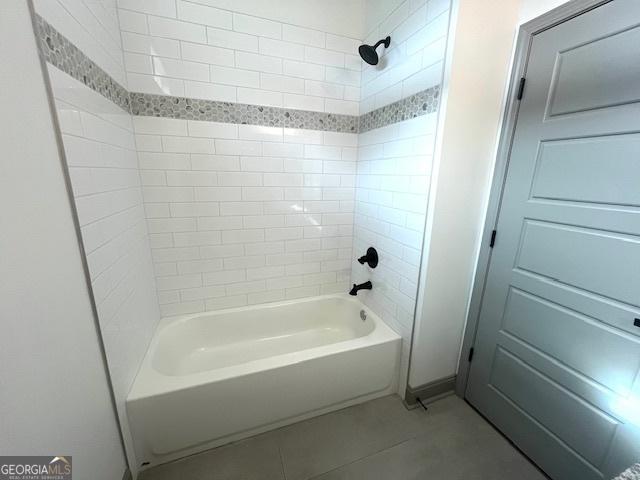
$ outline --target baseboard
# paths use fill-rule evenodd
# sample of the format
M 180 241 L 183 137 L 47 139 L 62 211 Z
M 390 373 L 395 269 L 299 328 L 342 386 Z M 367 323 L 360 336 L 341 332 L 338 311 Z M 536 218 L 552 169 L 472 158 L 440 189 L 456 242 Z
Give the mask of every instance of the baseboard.
M 419 405 L 417 399 L 419 398 L 422 404 L 427 404 L 454 393 L 456 380 L 456 376 L 455 376 L 446 377 L 415 388 L 407 386 L 404 401 L 406 407 L 410 409 L 415 408 Z

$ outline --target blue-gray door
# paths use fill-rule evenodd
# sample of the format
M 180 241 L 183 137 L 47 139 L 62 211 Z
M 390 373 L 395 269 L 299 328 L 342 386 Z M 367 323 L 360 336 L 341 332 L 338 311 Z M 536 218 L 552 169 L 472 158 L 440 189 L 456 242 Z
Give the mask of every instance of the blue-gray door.
M 640 234 L 640 0 L 615 0 L 533 36 L 526 71 L 526 84 L 517 121 L 497 227 L 497 238 L 489 266 L 466 397 L 554 480 L 609 479 L 634 462 L 640 462 Z

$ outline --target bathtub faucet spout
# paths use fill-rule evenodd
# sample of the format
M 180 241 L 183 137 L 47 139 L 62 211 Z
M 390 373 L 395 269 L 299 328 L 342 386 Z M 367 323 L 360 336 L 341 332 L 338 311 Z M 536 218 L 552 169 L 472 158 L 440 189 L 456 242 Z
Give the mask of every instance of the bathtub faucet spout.
M 370 280 L 366 282 L 359 285 L 353 284 L 353 288 L 350 290 L 349 294 L 353 296 L 356 296 L 358 291 L 361 290 L 371 290 L 372 288 L 372 284 Z

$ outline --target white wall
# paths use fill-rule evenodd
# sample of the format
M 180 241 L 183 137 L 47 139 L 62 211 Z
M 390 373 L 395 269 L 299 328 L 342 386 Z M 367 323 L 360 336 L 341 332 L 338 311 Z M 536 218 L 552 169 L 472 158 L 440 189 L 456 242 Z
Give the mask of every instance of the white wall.
M 328 30 L 315 30 L 285 23 L 287 9 L 277 7 L 291 2 L 252 2 L 251 16 L 241 12 L 245 2 L 234 2 L 231 10 L 222 10 L 205 4 L 185 2 L 142 2 L 121 0 L 119 11 L 129 87 L 131 91 L 160 94 L 343 114 L 358 115 L 361 62 L 356 50 L 360 43 L 357 38 L 334 35 Z M 320 13 L 312 9 L 304 10 L 305 19 L 330 19 L 337 13 L 325 7 Z M 268 6 L 274 20 L 258 16 L 264 10 L 261 5 Z M 306 6 L 315 2 L 296 2 Z
M 451 33 L 447 64 L 449 70 L 445 77 L 444 107 L 440 123 L 434 169 L 434 185 L 427 225 L 427 241 L 425 245 L 418 310 L 413 342 L 409 384 L 414 388 L 455 375 L 475 269 L 494 164 L 514 46 L 518 25 L 564 3 L 557 0 L 509 0 L 501 2 L 470 0 L 458 0 L 459 13 L 454 19 L 455 34 Z
M 167 316 L 346 291 L 348 286 L 352 242 L 357 135 L 353 134 L 149 117 L 135 117 L 144 195 L 162 314 Z
M 453 19 L 455 29 L 450 41 L 449 71 L 445 76 L 445 95 L 439 134 L 439 144 L 436 154 L 431 206 L 427 222 L 428 240 L 425 244 L 424 270 L 421 276 L 421 292 L 414 336 L 409 383 L 413 388 L 454 375 L 456 371 L 461 337 L 464 324 L 487 194 L 494 162 L 499 121 L 503 107 L 503 99 L 519 6 L 517 0 L 501 2 L 470 0 L 459 0 L 457 17 Z M 485 28 L 491 22 L 492 28 Z
M 521 24 L 525 23 L 567 2 L 564 0 L 520 0 L 518 23 Z
M 121 478 L 126 466 L 101 355 L 62 169 L 54 136 L 51 116 L 26 2 L 5 2 L 0 17 L 0 66 L 2 114 L 0 136 L 3 152 L 0 162 L 0 315 L 4 331 L 0 339 L 0 450 L 3 455 L 73 455 L 74 477 L 110 480 Z

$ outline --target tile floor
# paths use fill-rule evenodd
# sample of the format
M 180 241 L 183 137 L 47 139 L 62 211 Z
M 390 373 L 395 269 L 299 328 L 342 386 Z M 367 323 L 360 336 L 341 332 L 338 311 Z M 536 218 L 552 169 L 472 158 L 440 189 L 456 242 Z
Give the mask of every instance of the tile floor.
M 522 480 L 545 480 L 545 476 L 541 473 L 470 407 L 458 397 L 450 396 L 431 404 L 426 412 L 422 409 L 406 410 L 398 396 L 389 396 L 308 420 L 148 470 L 140 476 L 141 480 L 340 480 L 402 480 L 406 479 L 487 480 L 517 479 Z

